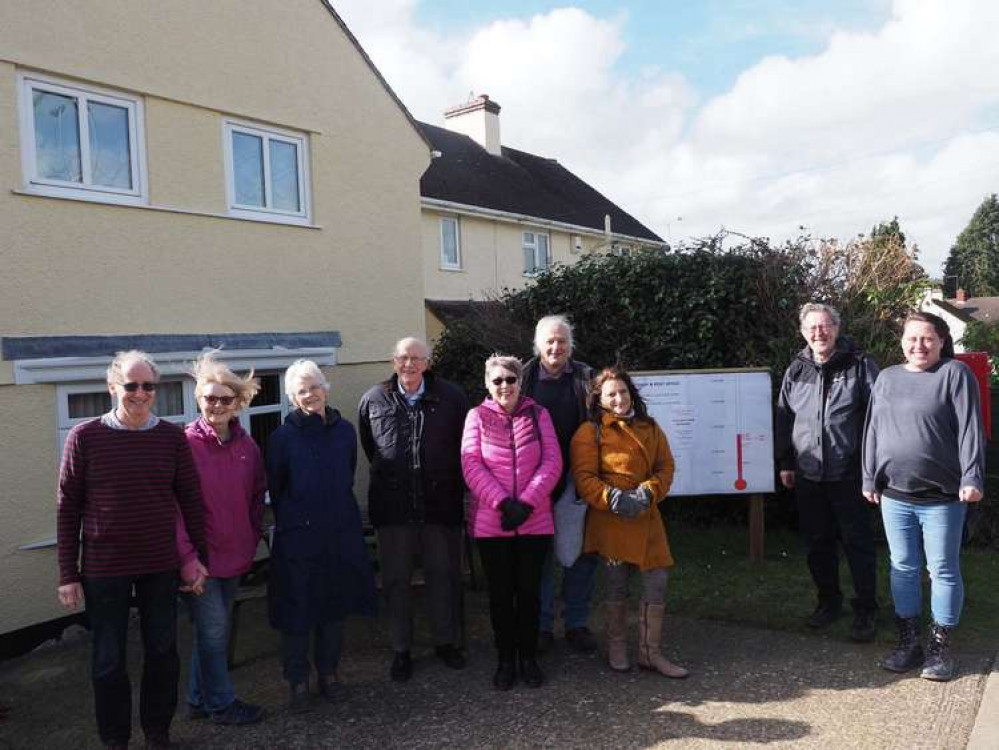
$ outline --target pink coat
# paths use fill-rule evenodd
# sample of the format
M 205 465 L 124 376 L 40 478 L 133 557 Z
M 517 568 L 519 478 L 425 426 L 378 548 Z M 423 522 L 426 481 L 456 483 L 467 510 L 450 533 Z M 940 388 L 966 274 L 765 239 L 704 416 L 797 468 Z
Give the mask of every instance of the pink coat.
M 243 574 L 251 568 L 258 543 L 261 538 L 266 479 L 260 450 L 250 435 L 234 419 L 230 424 L 231 439 L 225 443 L 220 442 L 213 428 L 200 418 L 187 426 L 186 433 L 200 480 L 204 503 L 205 531 L 208 553 L 209 576 L 224 578 Z M 195 558 L 194 549 L 182 524 L 177 522 L 178 549 L 183 577 Z
M 495 402 L 488 399 L 468 413 L 465 423 L 461 453 L 463 474 L 472 496 L 468 519 L 469 534 L 473 537 L 511 537 L 515 535 L 550 535 L 554 533 L 551 494 L 562 473 L 562 458 L 559 444 L 549 412 L 529 398 L 524 396 L 512 416 Z M 501 530 L 500 502 L 506 497 L 513 497 L 531 505 L 534 509 L 527 521 L 513 533 Z

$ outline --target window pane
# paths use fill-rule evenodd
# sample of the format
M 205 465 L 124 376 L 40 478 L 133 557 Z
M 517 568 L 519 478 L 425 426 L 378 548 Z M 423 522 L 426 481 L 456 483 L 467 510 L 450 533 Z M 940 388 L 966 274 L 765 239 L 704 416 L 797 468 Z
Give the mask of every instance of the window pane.
M 272 432 L 280 426 L 282 418 L 280 411 L 258 414 L 254 414 L 250 416 L 250 433 L 254 440 L 260 448 L 265 460 L 269 437 Z
M 533 273 L 536 271 L 535 260 L 535 249 L 533 245 L 525 244 L 523 248 L 524 258 L 524 273 Z
M 300 206 L 298 175 L 298 149 L 295 144 L 274 140 L 269 140 L 269 152 L 270 162 L 272 207 L 281 210 L 299 212 Z
M 442 236 L 441 259 L 442 265 L 453 266 L 458 266 L 457 227 L 457 221 L 450 219 L 442 219 Z
M 74 393 L 68 394 L 68 414 L 70 419 L 75 419 L 97 417 L 110 411 L 112 404 L 110 392 L 105 391 L 90 393 Z
M 36 169 L 39 177 L 74 182 L 82 182 L 82 177 L 77 100 L 73 97 L 43 91 L 33 90 L 34 129 L 36 152 Z
M 156 394 L 156 402 L 154 408 L 156 414 L 162 417 L 184 415 L 184 408 L 183 385 L 181 381 L 172 381 L 170 382 L 159 382 Z
M 91 171 L 92 184 L 125 189 L 132 189 L 129 132 L 129 112 L 127 108 L 90 101 L 88 105 L 88 119 Z
M 281 400 L 280 381 L 280 377 L 276 374 L 259 376 L 261 387 L 251 403 L 250 408 L 267 405 L 280 404 Z
M 260 137 L 238 132 L 232 132 L 232 148 L 235 200 L 236 204 L 264 207 L 264 175 L 262 141 Z
M 548 247 L 548 235 L 538 234 L 537 237 L 537 264 L 540 271 L 548 268 L 550 264 L 550 259 Z

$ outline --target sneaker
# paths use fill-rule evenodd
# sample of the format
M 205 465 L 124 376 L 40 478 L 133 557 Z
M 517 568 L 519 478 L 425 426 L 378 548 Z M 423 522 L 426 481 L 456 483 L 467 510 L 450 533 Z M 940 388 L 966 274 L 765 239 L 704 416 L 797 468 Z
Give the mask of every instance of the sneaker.
M 435 655 L 449 668 L 457 670 L 465 669 L 466 663 L 466 659 L 458 648 L 451 644 L 440 645 L 435 647 Z
M 580 653 L 594 653 L 597 649 L 597 642 L 591 631 L 585 626 L 577 628 L 573 628 L 566 631 L 565 635 L 565 639 L 572 649 Z
M 493 678 L 493 684 L 496 689 L 502 691 L 508 691 L 513 687 L 516 681 L 516 667 L 512 658 L 510 659 L 501 659 L 499 662 Z
M 390 676 L 393 681 L 400 682 L 406 682 L 412 677 L 413 669 L 411 655 L 409 651 L 404 651 L 395 653 L 390 669 Z
M 866 643 L 874 640 L 876 632 L 876 611 L 870 610 L 859 610 L 854 612 L 853 621 L 850 634 L 851 639 L 856 642 Z
M 542 630 L 539 634 L 537 646 L 537 654 L 546 654 L 552 651 L 555 642 L 553 632 Z
M 827 627 L 837 620 L 840 616 L 842 612 L 842 605 L 841 601 L 820 601 L 813 612 L 806 620 L 808 627 L 815 629 L 822 629 Z
M 542 672 L 534 657 L 522 657 L 520 660 L 520 677 L 528 688 L 540 688 L 545 680 Z
M 245 725 L 259 722 L 263 716 L 263 711 L 262 707 L 235 699 L 226 709 L 212 713 L 212 720 L 214 724 L 223 725 Z
M 202 705 L 187 704 L 187 718 L 190 720 L 201 720 L 209 717 L 209 713 Z

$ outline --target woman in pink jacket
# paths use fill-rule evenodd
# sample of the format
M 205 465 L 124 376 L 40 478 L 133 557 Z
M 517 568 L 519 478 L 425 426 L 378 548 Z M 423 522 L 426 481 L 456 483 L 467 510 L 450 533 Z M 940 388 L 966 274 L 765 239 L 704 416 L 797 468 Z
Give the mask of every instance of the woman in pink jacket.
M 202 417 L 187 426 L 186 433 L 199 475 L 205 508 L 205 532 L 208 550 L 208 576 L 200 595 L 187 597 L 194 626 L 188 701 L 190 718 L 210 718 L 217 724 L 234 725 L 258 722 L 263 714 L 261 707 L 237 699 L 227 666 L 227 650 L 231 603 L 243 574 L 250 570 L 261 535 L 266 479 L 260 451 L 253 439 L 240 425 L 236 415 L 252 401 L 260 385 L 252 376 L 240 377 L 208 354 L 196 361 L 193 374 L 196 380 L 195 394 Z M 194 582 L 199 563 L 182 524 L 178 522 L 177 531 L 182 577 L 186 583 Z
M 509 690 L 518 678 L 515 657 L 519 656 L 520 677 L 531 688 L 541 687 L 544 679 L 535 657 L 539 623 L 539 592 L 543 565 L 550 548 L 554 529 L 550 496 L 562 473 L 561 451 L 549 413 L 529 397 L 520 396 L 522 364 L 517 358 L 495 355 L 485 362 L 485 379 L 490 398 L 467 414 L 462 442 L 462 468 L 472 499 L 468 520 L 470 535 L 475 538 L 489 587 L 491 619 L 499 661 L 492 683 L 498 690 Z

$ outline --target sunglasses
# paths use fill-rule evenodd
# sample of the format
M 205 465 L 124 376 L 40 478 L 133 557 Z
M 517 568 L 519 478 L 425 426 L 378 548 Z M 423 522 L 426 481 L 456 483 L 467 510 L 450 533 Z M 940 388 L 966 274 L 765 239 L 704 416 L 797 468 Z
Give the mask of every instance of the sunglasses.
M 132 393 L 137 392 L 140 388 L 145 392 L 153 392 L 158 388 L 157 383 L 153 382 L 126 382 L 121 384 L 121 387 L 127 392 Z
M 228 406 L 232 405 L 235 399 L 235 396 L 227 396 L 203 395 L 202 398 L 208 405 L 213 405 L 220 404 L 223 406 Z
M 514 376 L 508 376 L 504 377 L 497 377 L 492 379 L 491 382 L 494 386 L 498 386 L 504 383 L 508 385 L 512 385 L 518 382 L 518 377 Z

